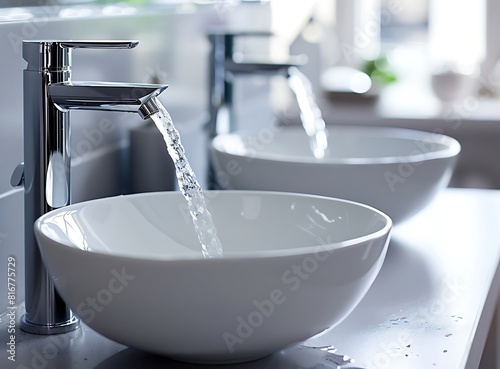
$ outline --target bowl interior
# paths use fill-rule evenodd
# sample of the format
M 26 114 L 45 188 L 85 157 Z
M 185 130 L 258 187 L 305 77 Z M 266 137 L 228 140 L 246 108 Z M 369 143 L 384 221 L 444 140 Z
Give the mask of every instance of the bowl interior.
M 328 128 L 328 150 L 324 158 L 318 159 L 314 157 L 308 137 L 301 127 L 286 128 L 278 130 L 271 135 L 264 135 L 245 133 L 237 133 L 218 136 L 213 141 L 214 150 L 235 155 L 255 158 L 289 162 L 334 163 L 338 162 L 359 163 L 385 163 L 398 162 L 410 160 L 414 161 L 453 156 L 458 154 L 460 147 L 457 141 L 450 137 L 438 134 L 406 129 L 377 127 L 348 126 L 334 126 Z
M 343 247 L 372 236 L 378 232 L 386 232 L 391 222 L 385 214 L 365 205 L 342 200 L 311 195 L 284 193 L 246 191 L 230 191 L 214 192 L 206 191 L 207 201 L 226 257 L 256 257 L 300 253 L 319 245 L 334 248 Z M 46 236 L 62 244 L 88 251 L 147 259 L 170 258 L 202 258 L 201 250 L 185 200 L 179 192 L 163 192 L 114 197 L 72 205 L 45 215 L 37 221 L 37 228 Z

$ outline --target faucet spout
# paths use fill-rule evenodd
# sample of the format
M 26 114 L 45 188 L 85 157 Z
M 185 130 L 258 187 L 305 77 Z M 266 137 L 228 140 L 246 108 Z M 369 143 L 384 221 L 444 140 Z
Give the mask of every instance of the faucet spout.
M 152 108 L 151 104 L 145 104 L 153 97 L 157 96 L 166 89 L 169 85 L 119 83 L 97 82 L 64 82 L 60 83 L 55 83 L 48 86 L 49 94 L 54 105 L 60 110 L 64 112 L 73 109 L 114 111 L 123 112 L 136 112 L 144 119 L 159 110 Z
M 235 74 L 235 73 L 242 74 L 255 74 L 253 73 L 264 74 L 268 73 L 273 74 L 281 73 L 286 77 L 288 77 L 288 68 L 299 65 L 306 64 L 307 58 L 305 55 L 299 55 L 297 56 L 292 56 L 285 59 L 276 60 L 261 58 L 247 58 L 240 60 L 229 59 L 225 61 L 225 68 L 227 72 Z

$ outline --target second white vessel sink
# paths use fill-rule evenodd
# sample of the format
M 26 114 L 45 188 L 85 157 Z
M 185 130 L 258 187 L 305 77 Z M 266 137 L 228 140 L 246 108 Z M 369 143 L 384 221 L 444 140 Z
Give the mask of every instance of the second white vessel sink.
M 316 158 L 311 150 L 309 138 L 301 127 L 283 128 L 254 133 L 235 133 L 218 136 L 213 140 L 211 150 L 216 175 L 222 188 L 242 190 L 267 190 L 308 193 L 347 199 L 373 206 L 390 216 L 396 224 L 408 219 L 425 207 L 434 197 L 437 192 L 448 185 L 461 149 L 460 144 L 453 138 L 440 134 L 397 128 L 350 126 L 328 126 L 328 149 L 324 158 Z

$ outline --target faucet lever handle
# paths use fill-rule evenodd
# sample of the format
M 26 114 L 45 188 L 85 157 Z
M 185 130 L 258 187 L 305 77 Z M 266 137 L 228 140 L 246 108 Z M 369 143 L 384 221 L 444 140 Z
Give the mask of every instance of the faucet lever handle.
M 25 40 L 23 43 L 23 57 L 28 63 L 27 70 L 38 71 L 49 68 L 54 71 L 63 69 L 70 65 L 70 60 L 71 50 L 76 48 L 111 49 L 131 49 L 138 45 L 138 41 L 120 40 L 116 41 L 112 40 L 95 40 L 90 41 L 86 40 L 77 41 L 69 40 Z
M 258 31 L 260 30 L 250 31 L 235 31 L 220 29 L 214 29 L 208 32 L 209 37 L 210 36 L 234 37 L 255 37 L 253 36 L 262 37 L 269 37 L 274 35 L 274 33 L 270 31 L 264 31 L 266 30 Z
M 210 41 L 214 43 L 218 40 L 224 40 L 223 42 L 227 45 L 232 48 L 233 42 L 236 37 L 270 37 L 274 35 L 271 31 L 232 31 L 221 29 L 217 29 L 210 31 L 207 35 Z
M 207 34 L 209 40 L 211 44 L 213 49 L 217 48 L 220 49 L 223 45 L 225 57 L 231 58 L 234 50 L 234 42 L 235 38 L 240 37 L 268 37 L 273 36 L 273 33 L 269 31 L 235 31 L 220 29 L 214 29 Z
M 69 40 L 67 41 L 59 41 L 60 46 L 64 48 L 80 48 L 101 49 L 99 48 L 108 49 L 130 49 L 136 47 L 139 43 L 139 41 L 133 40 L 81 40 L 75 41 Z

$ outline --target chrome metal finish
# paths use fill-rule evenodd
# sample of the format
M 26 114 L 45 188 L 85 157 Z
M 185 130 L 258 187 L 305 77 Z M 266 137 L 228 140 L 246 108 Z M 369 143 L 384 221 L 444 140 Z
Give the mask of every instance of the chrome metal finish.
M 221 127 L 228 127 L 228 131 L 233 131 L 235 127 L 233 108 L 233 82 L 234 76 L 244 74 L 281 74 L 288 78 L 288 68 L 292 66 L 299 66 L 305 64 L 306 60 L 305 56 L 301 56 L 291 57 L 285 60 L 280 61 L 276 61 L 264 58 L 260 59 L 244 59 L 236 61 L 234 58 L 234 42 L 236 37 L 255 36 L 271 36 L 270 32 L 239 32 L 235 33 L 219 32 L 213 32 L 208 35 L 211 45 L 211 49 L 209 63 L 209 72 L 210 76 L 209 85 L 209 105 L 210 119 L 208 127 L 210 139 L 221 133 L 228 133 L 221 131 Z
M 48 91 L 54 105 L 63 112 L 72 109 L 116 111 L 121 112 L 137 112 L 153 97 L 161 93 L 168 86 L 160 86 L 152 84 L 130 84 L 98 82 L 67 82 L 65 83 L 53 83 L 48 86 Z
M 138 112 L 140 116 L 144 119 L 146 119 L 151 115 L 158 112 L 159 108 L 156 104 L 154 100 L 155 99 L 149 99 L 144 103 L 142 104 Z
M 135 48 L 140 42 L 136 40 L 75 40 L 62 40 L 60 41 L 51 41 L 54 42 L 58 42 L 62 47 L 67 48 L 91 48 L 122 49 L 128 49 Z
M 69 319 L 61 323 L 54 323 L 46 325 L 43 325 L 27 321 L 27 317 L 25 314 L 21 319 L 21 329 L 25 332 L 33 334 L 44 335 L 49 335 L 67 333 L 79 328 L 80 322 L 78 318 L 74 315 Z
M 44 334 L 54 334 L 66 332 L 78 328 L 79 322 L 55 290 L 52 279 L 44 267 L 33 230 L 33 225 L 36 219 L 48 211 L 67 205 L 71 203 L 70 180 L 70 110 L 76 109 L 136 112 L 144 118 L 144 106 L 150 98 L 159 94 L 169 86 L 163 85 L 137 84 L 121 84 L 86 82 L 71 82 L 71 65 L 72 49 L 79 48 L 129 49 L 136 46 L 138 41 L 77 41 L 31 40 L 23 42 L 23 58 L 28 62 L 24 74 L 24 167 L 15 169 L 11 181 L 14 186 L 24 183 L 25 195 L 25 277 L 26 313 L 21 322 L 21 329 L 29 333 Z

